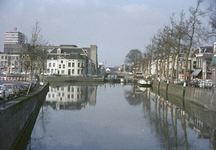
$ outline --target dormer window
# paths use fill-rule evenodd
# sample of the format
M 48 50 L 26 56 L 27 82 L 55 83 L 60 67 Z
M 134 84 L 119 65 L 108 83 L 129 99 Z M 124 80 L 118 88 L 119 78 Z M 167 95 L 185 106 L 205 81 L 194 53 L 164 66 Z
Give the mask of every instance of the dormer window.
M 61 54 L 61 49 L 59 47 L 57 50 L 57 54 Z

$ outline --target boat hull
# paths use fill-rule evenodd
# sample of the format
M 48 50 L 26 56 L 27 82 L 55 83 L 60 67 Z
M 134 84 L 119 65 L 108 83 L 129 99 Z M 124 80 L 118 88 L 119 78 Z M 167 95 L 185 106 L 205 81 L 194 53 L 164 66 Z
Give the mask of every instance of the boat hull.
M 151 81 L 149 80 L 138 80 L 138 82 L 137 82 L 140 87 L 151 87 Z

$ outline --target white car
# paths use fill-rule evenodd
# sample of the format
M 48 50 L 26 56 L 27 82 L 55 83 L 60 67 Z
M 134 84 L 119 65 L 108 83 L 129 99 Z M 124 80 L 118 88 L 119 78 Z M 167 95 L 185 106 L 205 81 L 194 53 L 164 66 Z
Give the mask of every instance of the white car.
M 199 86 L 202 88 L 211 88 L 213 85 L 212 80 L 208 79 L 206 80 L 201 80 Z
M 0 85 L 0 99 L 6 98 L 9 99 L 10 96 L 10 91 L 4 85 Z M 4 95 L 4 94 L 6 94 Z M 5 92 L 5 93 L 4 92 Z M 4 94 L 3 94 L 4 93 Z
M 209 80 L 206 80 L 205 84 L 205 88 L 212 88 L 213 85 L 212 80 L 208 79 Z
M 174 84 L 178 84 L 178 85 L 182 84 L 182 81 L 179 79 L 175 79 L 174 82 Z
M 7 88 L 10 93 L 10 95 L 15 96 L 19 95 L 19 90 L 17 86 L 17 85 L 9 83 L 4 83 L 3 85 Z

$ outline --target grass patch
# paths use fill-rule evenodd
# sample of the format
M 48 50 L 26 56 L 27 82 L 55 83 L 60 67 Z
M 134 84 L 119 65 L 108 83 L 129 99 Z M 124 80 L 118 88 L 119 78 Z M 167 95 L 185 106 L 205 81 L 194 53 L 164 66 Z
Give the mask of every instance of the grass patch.
M 70 78 L 64 77 L 58 77 L 56 76 L 52 77 L 48 76 L 50 77 L 46 77 L 46 81 L 49 82 L 62 81 L 66 81 L 64 82 L 70 81 Z

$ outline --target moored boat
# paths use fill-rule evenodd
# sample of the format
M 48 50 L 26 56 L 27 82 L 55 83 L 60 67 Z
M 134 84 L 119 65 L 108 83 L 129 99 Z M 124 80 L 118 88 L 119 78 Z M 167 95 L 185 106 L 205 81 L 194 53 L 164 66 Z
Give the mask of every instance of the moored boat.
M 151 82 L 152 81 L 148 80 L 141 79 L 137 81 L 138 85 L 141 87 L 150 87 L 151 86 Z

